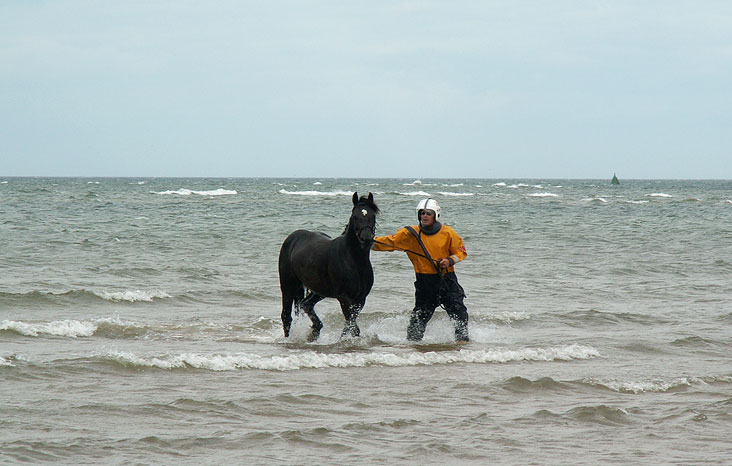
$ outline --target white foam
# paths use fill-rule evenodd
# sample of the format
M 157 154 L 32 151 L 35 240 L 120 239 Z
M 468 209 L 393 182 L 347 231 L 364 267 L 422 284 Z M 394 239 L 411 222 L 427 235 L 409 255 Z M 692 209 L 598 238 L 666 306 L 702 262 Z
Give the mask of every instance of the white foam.
M 635 201 L 631 200 L 627 200 L 623 202 L 634 204 L 644 204 L 650 202 L 646 200 L 641 200 Z
M 601 197 L 595 197 L 593 198 L 586 198 L 581 200 L 583 201 L 590 202 L 595 201 L 599 201 L 603 203 L 607 203 L 607 200 Z
M 609 381 L 600 381 L 592 379 L 585 379 L 586 383 L 603 385 L 613 391 L 625 393 L 662 392 L 665 392 L 675 388 L 692 386 L 691 385 L 697 383 L 705 383 L 703 380 L 692 377 L 683 377 L 668 381 L 660 380 L 634 381 L 619 381 L 615 380 Z
M 199 191 L 182 188 L 175 191 L 167 191 L 157 192 L 156 194 L 166 195 L 170 195 L 174 194 L 184 196 L 188 196 L 192 194 L 207 196 L 237 195 L 237 191 L 233 190 L 220 189 L 205 191 Z
M 312 184 L 318 186 L 323 184 L 322 183 L 322 182 L 317 181 Z
M 401 195 L 412 196 L 430 196 L 430 194 L 423 191 L 417 191 L 415 192 L 405 192 L 397 193 Z
M 441 192 L 437 193 L 446 196 L 472 196 L 475 194 L 473 193 L 465 193 L 447 192 Z
M 0 183 L 1 184 L 8 184 L 8 181 L 3 181 L 1 182 Z
M 124 301 L 131 302 L 143 301 L 148 302 L 158 299 L 170 298 L 172 296 L 161 290 L 153 290 L 149 291 L 141 290 L 126 290 L 128 291 L 114 292 L 103 291 L 99 292 L 94 292 L 94 294 L 106 300 L 116 302 Z
M 550 192 L 540 192 L 536 193 L 533 193 L 528 195 L 528 197 L 536 197 L 540 198 L 555 197 L 559 197 L 558 195 Z
M 525 312 L 521 311 L 506 311 L 502 312 L 495 312 L 491 313 L 491 319 L 508 324 L 518 321 L 530 320 L 531 316 Z
M 652 193 L 647 195 L 650 197 L 671 198 L 673 197 L 672 195 L 664 193 Z
M 93 335 L 97 328 L 97 324 L 93 322 L 84 322 L 73 320 L 54 321 L 49 323 L 30 324 L 22 322 L 5 320 L 0 323 L 0 330 L 11 330 L 26 336 L 38 336 L 42 334 L 57 336 L 63 336 L 76 338 L 80 336 L 84 337 Z
M 314 191 L 288 191 L 284 189 L 280 189 L 279 193 L 289 195 L 312 196 L 352 196 L 354 192 L 344 191 L 332 191 L 328 192 Z
M 515 184 L 508 186 L 508 188 L 515 189 L 522 187 L 529 187 L 529 185 L 527 184 L 521 183 L 517 183 L 519 184 Z
M 214 354 L 186 353 L 156 357 L 142 356 L 127 352 L 112 352 L 102 357 L 140 367 L 153 367 L 163 369 L 171 369 L 191 367 L 216 371 L 227 371 L 243 369 L 253 369 L 283 371 L 306 369 L 341 368 L 377 366 L 400 367 L 426 365 L 439 365 L 461 363 L 474 363 L 479 364 L 527 361 L 563 361 L 599 357 L 598 351 L 590 346 L 572 345 L 566 347 L 550 348 L 528 348 L 516 350 L 504 349 L 445 351 L 439 352 L 419 352 L 397 353 L 375 352 L 323 353 L 312 351 L 307 351 L 281 356 L 264 356 L 256 354 Z
M 508 185 L 504 182 L 499 182 L 494 184 L 493 185 L 493 186 L 500 187 L 505 187 Z
M 417 180 L 419 179 L 415 180 L 411 183 L 406 183 L 402 185 L 406 186 L 411 186 L 420 185 L 422 184 L 421 180 Z
M 5 357 L 0 356 L 0 366 L 8 366 L 13 367 L 15 366 L 11 361 L 4 358 Z

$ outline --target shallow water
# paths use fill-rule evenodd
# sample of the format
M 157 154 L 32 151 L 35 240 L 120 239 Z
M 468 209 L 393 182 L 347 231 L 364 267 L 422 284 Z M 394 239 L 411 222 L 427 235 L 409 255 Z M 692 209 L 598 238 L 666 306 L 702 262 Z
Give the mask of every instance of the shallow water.
M 0 462 L 106 463 L 393 464 L 723 464 L 728 462 L 732 429 L 732 240 L 732 181 L 629 181 L 613 187 L 606 181 L 523 180 L 105 179 L 5 178 L 0 180 L 0 391 L 4 404 L 0 425 Z M 373 192 L 382 211 L 376 234 L 387 234 L 414 221 L 416 201 L 428 195 L 442 203 L 443 219 L 463 236 L 470 256 L 455 268 L 469 298 L 471 343 L 455 347 L 446 313 L 438 309 L 421 344 L 406 342 L 406 325 L 413 298 L 413 271 L 404 253 L 372 253 L 376 282 L 359 321 L 362 337 L 340 340 L 343 319 L 336 301 L 326 299 L 315 307 L 326 325 L 317 343 L 307 343 L 308 319 L 297 317 L 290 340 L 282 337 L 277 266 L 278 247 L 289 232 L 302 227 L 338 236 L 348 220 L 352 191 Z

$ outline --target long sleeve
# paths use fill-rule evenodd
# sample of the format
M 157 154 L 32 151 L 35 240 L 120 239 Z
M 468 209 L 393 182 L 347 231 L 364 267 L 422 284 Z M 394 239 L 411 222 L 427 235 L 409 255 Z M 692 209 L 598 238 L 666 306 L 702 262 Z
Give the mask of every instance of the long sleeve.
M 421 245 L 406 228 L 402 228 L 393 235 L 376 237 L 373 249 L 377 251 L 389 251 L 400 250 L 406 252 L 414 267 L 416 273 L 423 274 L 436 274 L 437 272 L 433 264 L 425 257 Z M 462 239 L 451 227 L 443 225 L 440 231 L 433 235 L 422 234 L 421 238 L 431 257 L 435 260 L 450 257 L 455 264 L 467 258 L 467 252 Z M 452 265 L 447 271 L 454 271 Z M 413 226 L 414 230 L 419 230 L 418 226 Z

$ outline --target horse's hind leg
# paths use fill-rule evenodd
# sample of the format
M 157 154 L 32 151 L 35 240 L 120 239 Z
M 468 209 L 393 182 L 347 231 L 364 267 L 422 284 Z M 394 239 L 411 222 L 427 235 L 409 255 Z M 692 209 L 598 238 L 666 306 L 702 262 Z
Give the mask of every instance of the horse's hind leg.
M 309 343 L 319 338 L 320 332 L 323 326 L 322 322 L 314 311 L 314 305 L 318 302 L 325 298 L 312 292 L 308 292 L 308 293 L 301 303 L 301 309 L 307 313 L 312 322 L 311 332 L 308 338 Z
M 292 321 L 292 307 L 294 301 L 296 308 L 298 308 L 303 299 L 304 289 L 301 283 L 295 279 L 291 280 L 285 279 L 281 275 L 282 307 L 281 319 L 282 321 L 284 334 L 286 338 L 289 337 Z

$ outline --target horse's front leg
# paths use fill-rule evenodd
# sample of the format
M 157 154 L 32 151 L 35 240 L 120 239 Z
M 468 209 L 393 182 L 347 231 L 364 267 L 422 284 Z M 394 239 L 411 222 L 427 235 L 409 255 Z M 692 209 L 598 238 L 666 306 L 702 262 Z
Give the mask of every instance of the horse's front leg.
M 340 302 L 345 321 L 345 325 L 341 337 L 343 337 L 349 334 L 353 337 L 357 337 L 360 336 L 360 329 L 357 324 L 357 319 L 361 310 L 364 306 L 364 302 L 351 303 L 344 301 Z

